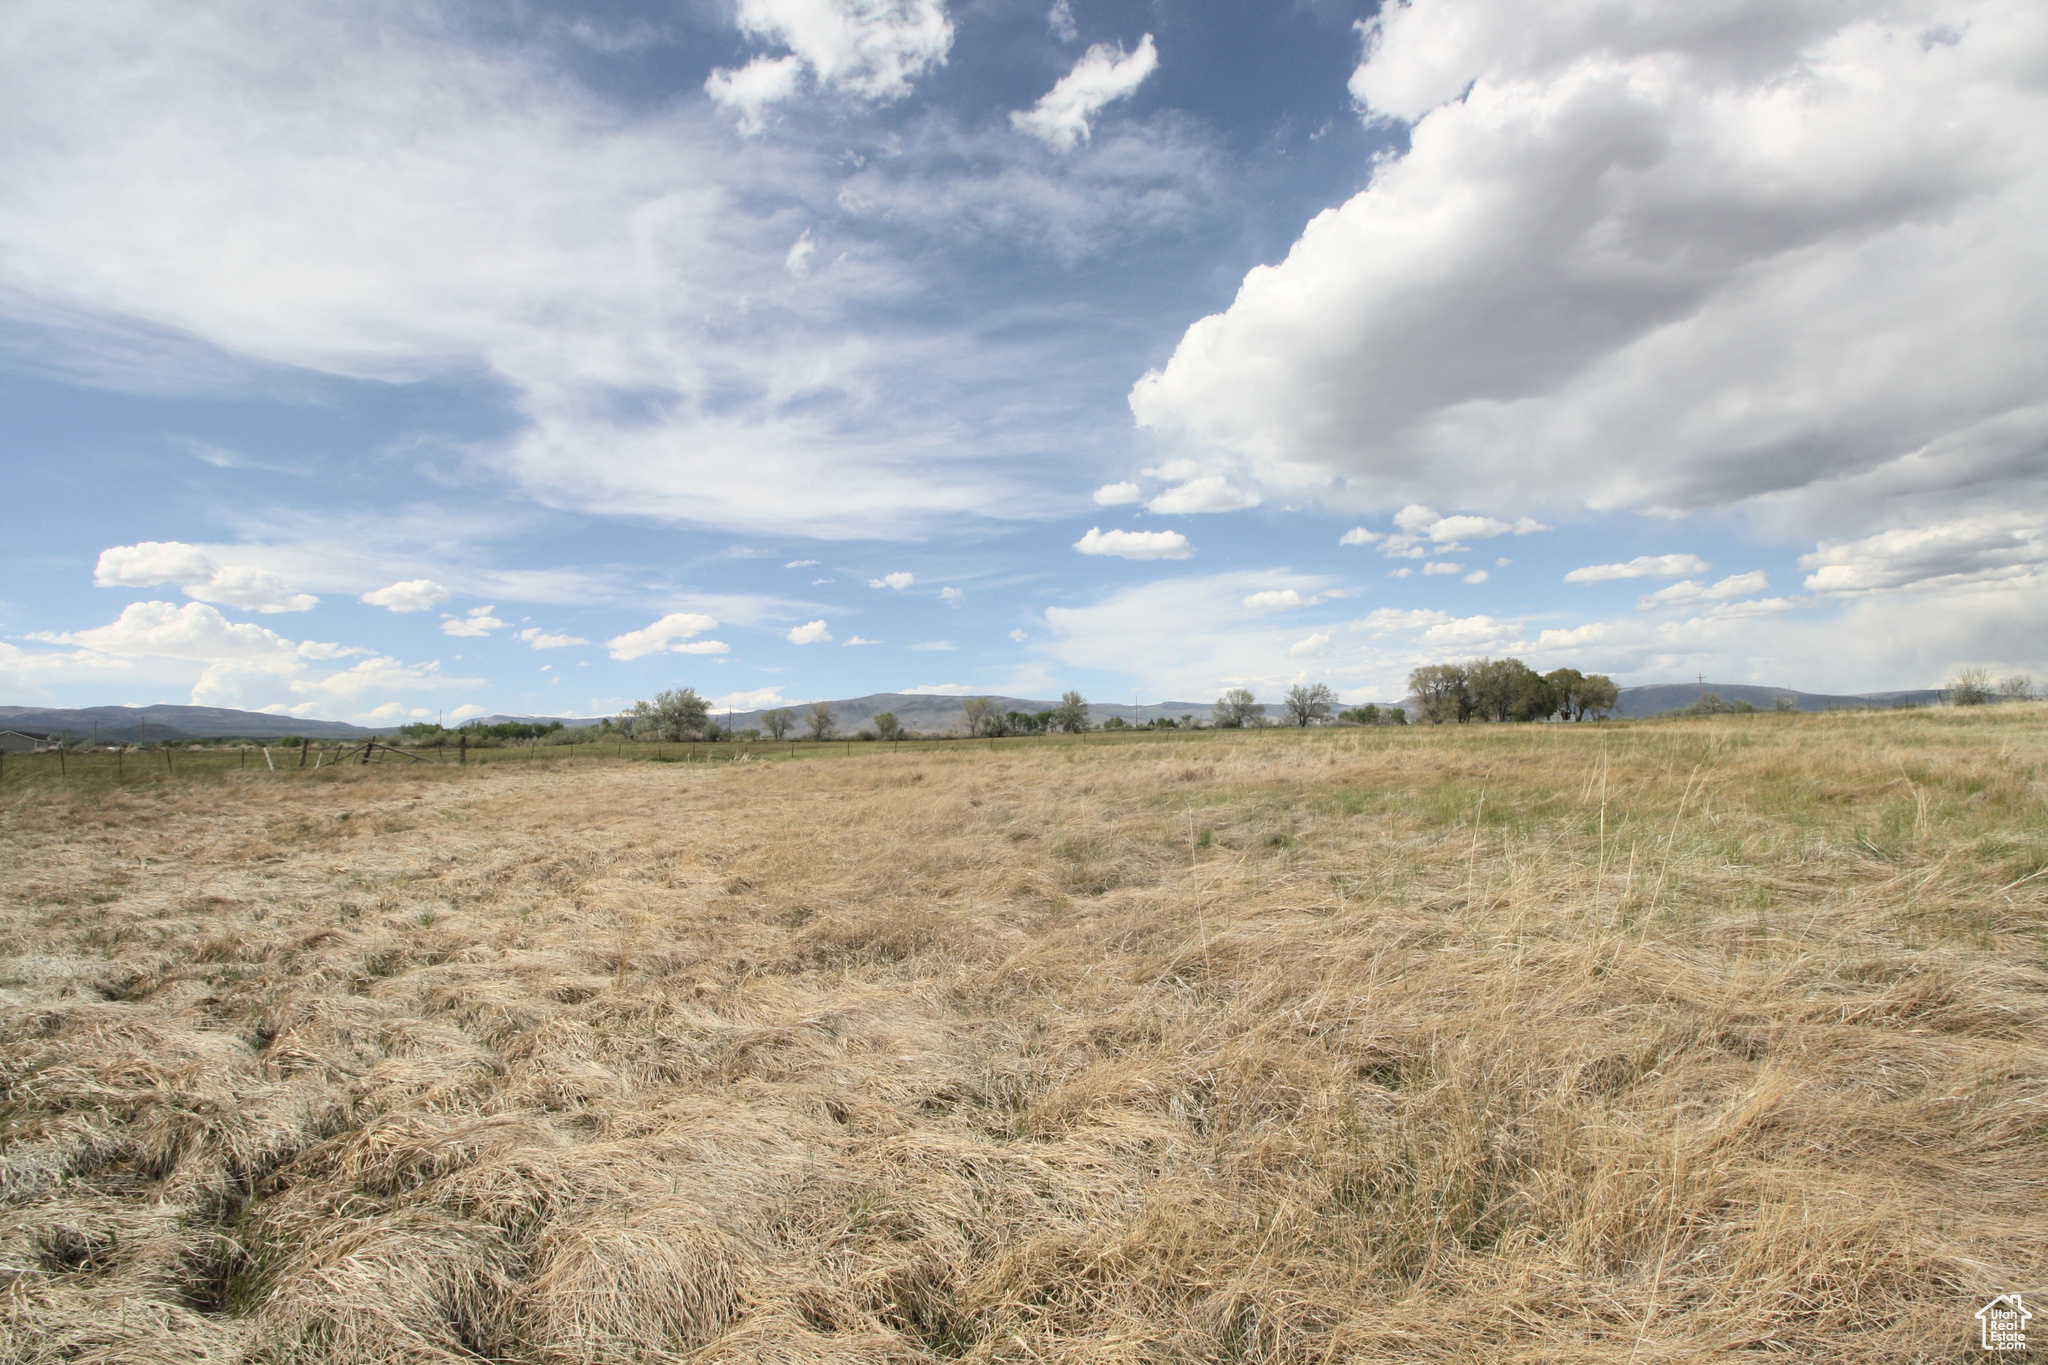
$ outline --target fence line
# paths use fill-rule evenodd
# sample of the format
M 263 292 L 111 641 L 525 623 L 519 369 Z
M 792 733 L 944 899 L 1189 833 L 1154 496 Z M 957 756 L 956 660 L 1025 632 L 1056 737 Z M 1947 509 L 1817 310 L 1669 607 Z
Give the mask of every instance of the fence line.
M 949 752 L 973 737 L 860 742 L 843 736 L 830 741 L 620 741 L 562 745 L 470 746 L 465 735 L 454 745 L 411 750 L 373 740 L 315 745 L 303 739 L 296 765 L 277 765 L 269 745 L 255 744 L 226 749 L 162 745 L 165 773 L 153 778 L 145 766 L 133 781 L 255 773 L 251 780 L 289 780 L 297 775 L 399 761 L 405 768 L 422 763 L 497 766 L 511 761 L 530 768 L 545 754 L 547 769 L 582 758 L 619 763 L 700 764 L 849 758 L 861 752 L 897 754 Z M 126 783 L 126 756 L 147 754 L 149 750 L 118 747 L 93 751 L 47 750 L 39 753 L 0 755 L 0 789 L 45 780 L 69 781 L 76 766 L 78 781 Z M 1196 739 L 1208 731 L 1134 731 L 1064 735 L 1022 735 L 987 739 L 990 749 L 1058 746 L 1082 742 L 1169 743 Z M 266 766 L 259 772 L 248 767 L 249 748 L 260 749 Z M 1269 726 L 1277 735 L 1296 732 Z

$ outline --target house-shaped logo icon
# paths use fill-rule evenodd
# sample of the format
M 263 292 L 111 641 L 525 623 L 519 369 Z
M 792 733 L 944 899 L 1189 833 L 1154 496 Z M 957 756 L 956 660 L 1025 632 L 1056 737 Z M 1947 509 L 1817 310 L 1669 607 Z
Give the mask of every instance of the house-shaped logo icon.
M 2026 1326 L 2032 1315 L 2023 1302 L 2021 1293 L 2012 1293 L 1997 1297 L 1974 1314 L 1980 1323 L 1980 1340 L 1982 1349 L 1989 1351 L 2023 1351 L 2027 1349 Z

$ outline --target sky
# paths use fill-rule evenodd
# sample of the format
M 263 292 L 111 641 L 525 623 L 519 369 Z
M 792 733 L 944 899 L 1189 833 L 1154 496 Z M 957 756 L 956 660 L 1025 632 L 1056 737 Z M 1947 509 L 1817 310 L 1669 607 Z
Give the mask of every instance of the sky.
M 1707 678 L 1841 693 L 1937 685 L 1961 666 L 2048 673 L 2048 10 L 2019 0 L 1412 0 L 445 0 L 13 0 L 0 11 L 0 455 L 10 493 L 0 546 L 0 701 L 25 705 L 186 702 L 372 723 L 499 714 L 604 715 L 677 685 L 743 708 L 886 691 L 1193 701 L 1326 681 L 1347 701 L 1394 700 L 1418 664 L 1505 654 L 1639 683 Z

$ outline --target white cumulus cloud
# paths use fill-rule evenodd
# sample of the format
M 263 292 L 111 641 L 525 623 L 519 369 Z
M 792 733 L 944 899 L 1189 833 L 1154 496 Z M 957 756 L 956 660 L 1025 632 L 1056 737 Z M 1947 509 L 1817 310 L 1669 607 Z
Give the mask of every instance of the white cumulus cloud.
M 1562 581 L 1578 584 L 1645 578 L 1674 578 L 1710 571 L 1713 565 L 1696 555 L 1681 553 L 1638 556 L 1627 562 L 1579 567 L 1567 573 Z
M 1986 500 L 1999 482 L 2048 500 L 2048 476 L 2036 455 L 2048 435 L 2048 353 L 2037 327 L 2048 309 L 2047 23 L 2039 6 L 2000 0 L 1732 0 L 1711 4 L 1418 0 L 1379 8 L 1350 88 L 1371 117 L 1406 124 L 1408 150 L 1379 163 L 1366 190 L 1312 219 L 1282 263 L 1251 270 L 1228 309 L 1190 325 L 1168 363 L 1136 384 L 1130 402 L 1142 425 L 1273 468 L 1309 463 L 1362 487 L 1443 492 L 1486 486 L 1501 505 L 1582 500 L 1596 507 L 1702 508 L 1826 484 L 1835 491 L 1815 515 L 1854 518 L 1858 477 L 1883 471 L 1920 490 Z
M 719 625 L 715 618 L 701 613 L 684 612 L 665 615 L 646 627 L 621 634 L 606 642 L 611 658 L 622 661 L 630 661 L 663 652 L 690 652 L 679 648 L 679 644 Z
M 1070 150 L 1091 136 L 1091 120 L 1105 105 L 1131 96 L 1158 65 L 1158 55 L 1152 34 L 1146 33 L 1135 51 L 1126 54 L 1121 45 L 1093 44 L 1069 72 L 1029 110 L 1014 111 L 1010 116 L 1013 126 L 1059 150 Z
M 1114 506 L 1131 504 L 1141 501 L 1143 496 L 1140 486 L 1134 482 L 1125 481 L 1102 486 L 1096 489 L 1092 496 L 1094 502 L 1101 506 Z
M 815 620 L 793 628 L 786 633 L 786 637 L 792 644 L 803 645 L 820 642 L 829 642 L 832 638 L 824 620 Z
M 100 554 L 94 574 L 97 586 L 142 587 L 177 584 L 187 596 L 203 602 L 218 603 L 267 614 L 310 610 L 320 599 L 309 594 L 292 592 L 277 573 L 250 565 L 222 565 L 197 547 L 179 542 L 143 542 L 133 545 L 108 548 Z
M 807 73 L 820 88 L 875 102 L 893 101 L 908 94 L 915 78 L 945 61 L 954 34 L 941 0 L 740 0 L 735 20 L 742 31 L 757 42 L 789 49 L 784 56 L 759 55 L 737 70 L 715 69 L 704 86 L 715 102 L 740 114 L 743 130 L 758 130 L 767 109 L 798 94 Z
M 1092 528 L 1072 547 L 1082 554 L 1119 557 L 1133 560 L 1184 559 L 1193 556 L 1194 549 L 1183 534 L 1174 531 L 1136 532 L 1114 529 L 1105 533 L 1098 528 Z
M 444 633 L 457 637 L 486 637 L 494 630 L 505 627 L 508 623 L 493 616 L 496 607 L 487 605 L 473 608 L 464 616 L 444 616 L 441 627 Z
M 228 662 L 275 672 L 293 672 L 303 665 L 300 646 L 270 630 L 250 623 L 231 622 L 210 605 L 153 601 L 130 604 L 115 621 L 105 626 L 67 633 L 43 632 L 28 637 L 50 643 L 71 645 L 114 656 L 171 658 L 212 663 Z
M 1248 609 L 1261 611 L 1290 609 L 1313 604 L 1318 600 L 1312 597 L 1305 597 L 1294 588 L 1264 590 L 1247 595 L 1243 600 L 1243 606 Z
M 910 586 L 915 580 L 914 575 L 908 572 L 897 571 L 887 574 L 881 577 L 868 580 L 868 587 L 878 589 L 885 588 L 900 591 Z
M 450 594 L 448 589 L 430 579 L 420 578 L 392 583 L 388 586 L 361 594 L 359 600 L 365 604 L 382 607 L 395 613 L 409 613 L 429 610 L 447 600 Z

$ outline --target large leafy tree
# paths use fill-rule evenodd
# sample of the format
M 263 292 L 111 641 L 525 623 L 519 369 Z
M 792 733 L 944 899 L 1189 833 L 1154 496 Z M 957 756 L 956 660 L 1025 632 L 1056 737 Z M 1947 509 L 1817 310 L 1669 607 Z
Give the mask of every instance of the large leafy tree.
M 1064 693 L 1059 704 L 1049 714 L 1049 727 L 1071 734 L 1084 733 L 1089 727 L 1089 714 L 1088 703 L 1079 691 L 1068 690 Z
M 1525 721 L 1549 714 L 1555 707 L 1550 688 L 1538 674 L 1519 659 L 1509 657 L 1497 660 L 1478 660 L 1466 665 L 1466 686 L 1473 712 L 1484 720 L 1496 722 Z
M 1467 685 L 1467 669 L 1464 665 L 1446 663 L 1420 667 L 1412 671 L 1408 680 L 1409 691 L 1416 698 L 1424 718 L 1434 724 L 1465 722 L 1471 716 L 1472 702 Z
M 1605 675 L 1586 675 L 1577 690 L 1574 701 L 1575 718 L 1603 718 L 1613 713 L 1619 706 L 1619 688 L 1611 678 Z
M 1554 713 L 1563 719 L 1578 720 L 1577 706 L 1579 697 L 1587 678 L 1576 669 L 1559 668 L 1542 675 L 1551 692 Z
M 650 710 L 656 731 L 661 738 L 676 741 L 693 738 L 703 733 L 708 721 L 709 702 L 691 688 L 686 687 L 658 693 Z

